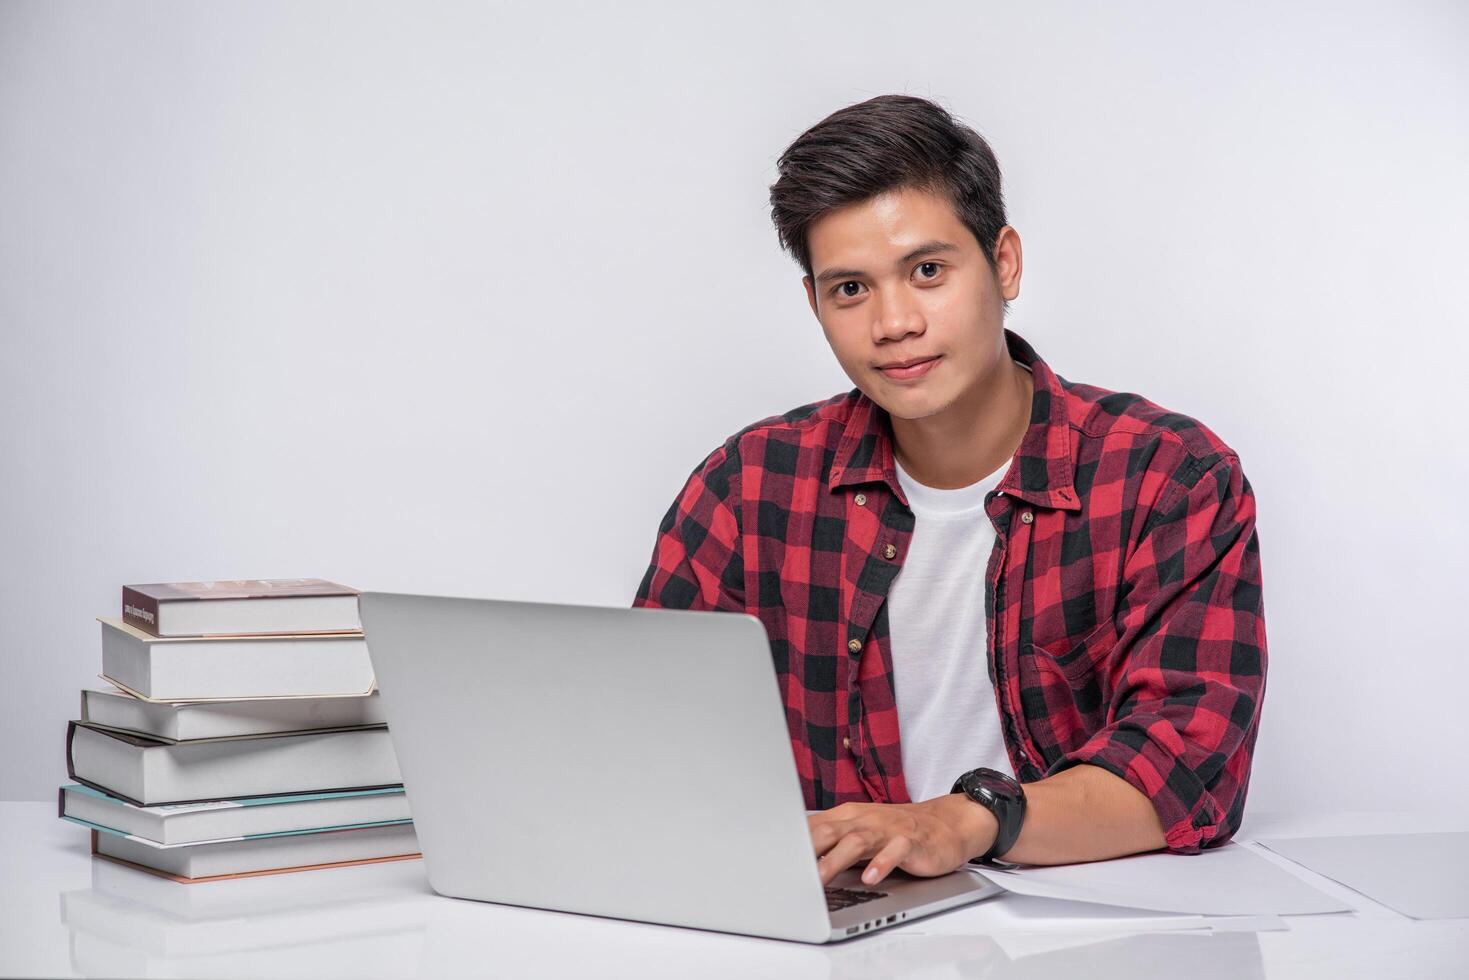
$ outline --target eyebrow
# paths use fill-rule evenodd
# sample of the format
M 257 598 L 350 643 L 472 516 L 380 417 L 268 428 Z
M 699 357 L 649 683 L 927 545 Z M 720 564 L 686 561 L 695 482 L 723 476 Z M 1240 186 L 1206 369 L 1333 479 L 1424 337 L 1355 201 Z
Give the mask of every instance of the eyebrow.
M 932 240 L 917 247 L 897 260 L 896 267 L 902 267 L 921 256 L 942 252 L 959 250 L 957 245 L 939 240 Z M 816 284 L 824 284 L 833 280 L 842 279 L 861 278 L 867 274 L 861 270 L 834 268 L 825 270 L 815 277 Z

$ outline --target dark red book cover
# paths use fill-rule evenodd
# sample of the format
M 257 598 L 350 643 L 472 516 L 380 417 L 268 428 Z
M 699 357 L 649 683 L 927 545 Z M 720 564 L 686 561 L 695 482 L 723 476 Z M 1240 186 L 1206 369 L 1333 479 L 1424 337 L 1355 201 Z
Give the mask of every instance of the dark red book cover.
M 227 580 L 200 582 L 158 583 L 123 586 L 123 620 L 131 626 L 155 636 L 159 635 L 157 626 L 160 604 L 169 602 L 226 599 L 286 598 L 316 596 L 358 595 L 358 590 L 321 579 L 304 578 L 266 580 Z

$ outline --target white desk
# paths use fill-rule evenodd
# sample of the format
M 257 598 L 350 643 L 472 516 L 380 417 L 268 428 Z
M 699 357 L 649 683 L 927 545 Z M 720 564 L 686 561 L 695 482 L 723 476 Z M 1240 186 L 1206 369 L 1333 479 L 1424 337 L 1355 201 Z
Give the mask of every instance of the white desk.
M 1043 933 L 995 932 L 997 902 L 1038 900 L 1009 895 L 836 945 L 816 946 L 448 899 L 432 894 L 418 861 L 183 886 L 89 857 L 86 831 L 56 818 L 54 803 L 0 803 L 0 976 L 297 977 L 609 976 L 649 977 L 1086 977 L 1188 976 L 1193 977 L 1469 977 L 1469 920 L 1414 921 L 1251 844 L 1260 853 L 1358 910 L 1354 913 L 1285 917 L 1289 930 L 1257 932 L 1129 932 L 1122 922 L 1085 932 L 1058 921 Z M 1463 830 L 1464 818 L 1429 819 L 1387 814 L 1338 814 L 1308 818 L 1251 814 L 1237 840 L 1319 834 Z

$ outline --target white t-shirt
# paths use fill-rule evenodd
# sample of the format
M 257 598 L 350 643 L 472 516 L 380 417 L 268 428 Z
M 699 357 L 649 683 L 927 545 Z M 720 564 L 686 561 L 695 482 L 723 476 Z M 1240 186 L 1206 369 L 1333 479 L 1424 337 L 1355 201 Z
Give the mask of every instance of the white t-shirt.
M 988 673 L 988 644 L 984 581 L 997 534 L 983 507 L 985 494 L 997 486 L 1010 465 L 1009 459 L 998 470 L 969 487 L 941 490 L 920 484 L 898 464 L 896 473 L 916 518 L 909 550 L 886 598 L 903 767 L 910 799 L 919 802 L 949 793 L 957 776 L 983 765 L 1014 776 L 1003 738 L 994 689 Z

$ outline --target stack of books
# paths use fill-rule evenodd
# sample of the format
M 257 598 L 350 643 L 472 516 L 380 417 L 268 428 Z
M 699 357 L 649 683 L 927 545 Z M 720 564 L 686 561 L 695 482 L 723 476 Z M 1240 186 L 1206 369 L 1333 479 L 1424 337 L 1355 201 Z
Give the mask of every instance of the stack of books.
M 67 766 L 72 783 L 59 789 L 59 815 L 90 828 L 93 854 L 184 882 L 420 857 L 400 773 L 379 702 L 353 589 L 316 578 L 138 585 L 123 588 L 121 618 L 101 618 L 103 678 L 114 690 L 82 690 L 80 716 L 67 726 Z

